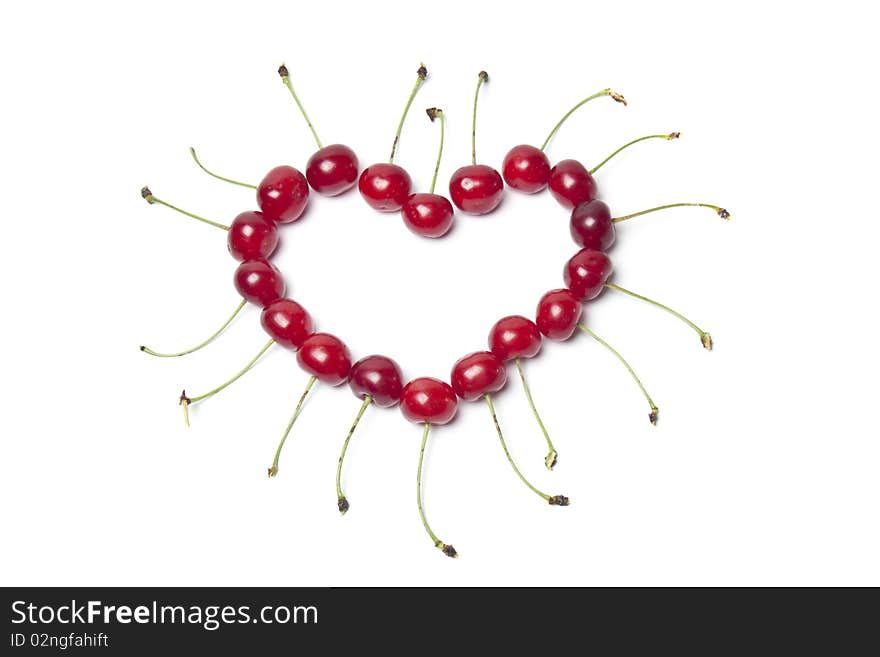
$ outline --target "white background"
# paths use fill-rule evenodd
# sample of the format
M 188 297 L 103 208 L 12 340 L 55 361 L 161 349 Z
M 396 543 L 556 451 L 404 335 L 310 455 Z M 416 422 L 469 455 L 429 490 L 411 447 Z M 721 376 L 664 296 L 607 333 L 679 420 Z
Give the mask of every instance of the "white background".
M 859 3 L 356 3 L 155 3 L 137 11 L 122 3 L 28 3 L 5 6 L 0 24 L 3 288 L 0 495 L 0 582 L 9 585 L 613 585 L 880 584 L 876 407 L 878 202 L 876 36 Z M 619 225 L 614 280 L 679 308 L 713 333 L 717 349 L 705 353 L 694 333 L 669 315 L 611 292 L 586 308 L 588 323 L 629 358 L 662 409 L 658 427 L 649 426 L 645 401 L 614 358 L 586 336 L 551 345 L 527 367 L 536 400 L 561 454 L 555 473 L 543 470 L 545 447 L 515 376 L 496 404 L 513 453 L 537 486 L 572 497 L 569 509 L 550 508 L 518 482 L 505 461 L 484 404 L 463 404 L 456 422 L 433 433 L 425 463 L 425 504 L 436 533 L 459 548 L 460 560 L 448 560 L 431 547 L 416 513 L 414 489 L 420 430 L 394 411 L 369 410 L 352 442 L 343 479 L 352 510 L 340 519 L 333 484 L 338 450 L 359 404 L 347 388 L 317 387 L 287 444 L 277 479 L 265 478 L 276 443 L 306 380 L 292 354 L 275 347 L 247 377 L 192 411 L 193 428 L 185 430 L 176 398 L 183 386 L 196 395 L 231 375 L 265 342 L 256 309 L 250 307 L 213 346 L 182 360 L 153 360 L 137 350 L 142 342 L 162 351 L 186 348 L 209 334 L 237 304 L 223 233 L 142 201 L 138 189 L 149 183 L 157 196 L 224 222 L 255 205 L 252 193 L 208 178 L 188 158 L 193 144 L 209 168 L 255 182 L 276 163 L 303 167 L 315 145 L 275 71 L 283 59 L 324 143 L 349 143 L 366 164 L 384 159 L 420 59 L 431 70 L 401 140 L 399 159 L 422 191 L 429 185 L 438 134 L 420 110 L 433 104 L 445 108 L 449 119 L 440 188 L 469 155 L 469 112 L 477 70 L 492 74 L 481 98 L 477 156 L 496 167 L 514 143 L 537 143 L 574 101 L 609 85 L 627 96 L 630 107 L 597 100 L 572 117 L 547 150 L 553 160 L 575 156 L 590 166 L 626 140 L 645 134 L 681 130 L 681 141 L 641 143 L 597 174 L 602 194 L 617 215 L 666 202 L 702 200 L 729 208 L 730 223 L 698 208 L 660 213 Z M 337 200 L 312 196 L 306 218 L 283 229 L 278 257 L 292 294 L 310 310 L 320 327 L 344 338 L 357 358 L 375 351 L 395 356 L 408 376 L 446 376 L 456 357 L 484 347 L 488 328 L 504 313 L 530 314 L 543 291 L 561 285 L 561 265 L 573 252 L 565 214 L 550 197 L 507 194 L 499 212 L 484 218 L 460 217 L 449 239 L 428 242 L 407 232 L 398 216 L 372 213 L 355 192 Z

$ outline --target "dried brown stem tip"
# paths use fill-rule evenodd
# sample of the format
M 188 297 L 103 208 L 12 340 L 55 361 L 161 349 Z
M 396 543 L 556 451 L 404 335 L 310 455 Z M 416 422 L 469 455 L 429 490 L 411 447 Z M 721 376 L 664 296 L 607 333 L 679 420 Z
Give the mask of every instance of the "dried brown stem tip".
M 712 350 L 713 344 L 712 338 L 710 334 L 706 332 L 700 334 L 701 341 L 704 348 L 708 350 Z
M 609 90 L 609 94 L 612 99 L 625 105 L 625 106 L 628 104 L 625 98 L 620 94 L 616 92 Z
M 432 122 L 443 114 L 442 110 L 435 107 L 430 108 L 426 109 L 426 113 L 429 118 Z
M 148 203 L 153 204 L 153 195 L 148 186 L 144 186 L 141 191 L 141 195 Z
M 653 407 L 649 415 L 649 420 L 651 424 L 656 426 L 658 418 L 659 410 L 657 407 Z
M 285 64 L 281 64 L 278 69 L 278 73 L 280 77 L 285 78 L 289 77 L 289 72 Z
M 428 74 L 428 73 L 427 69 L 423 63 L 422 63 L 417 71 L 417 75 L 423 80 L 425 80 Z
M 552 470 L 556 464 L 558 455 L 554 450 L 549 452 L 545 458 L 545 465 L 548 470 Z
M 349 510 L 350 506 L 345 496 L 338 498 L 338 506 L 339 512 L 343 515 Z
M 458 554 L 454 547 L 451 545 L 441 543 L 441 544 L 437 546 L 445 555 L 451 558 L 457 558 Z
M 680 132 L 671 132 L 667 137 L 668 140 L 672 140 L 680 138 L 681 134 Z
M 273 467 L 268 468 L 268 475 L 270 478 L 275 476 L 276 475 L 278 470 L 275 466 L 271 466 Z
M 718 212 L 719 216 L 723 219 L 728 220 L 730 219 L 730 214 L 727 210 L 723 208 L 719 208 Z
M 563 495 L 554 495 L 547 500 L 550 505 L 569 506 L 570 503 L 569 498 Z
M 191 402 L 191 399 L 187 397 L 183 389 L 179 398 L 179 405 L 182 407 L 186 426 L 189 427 L 190 423 L 188 408 Z
M 478 77 L 485 83 L 489 81 L 489 76 L 487 72 L 483 70 L 479 72 Z

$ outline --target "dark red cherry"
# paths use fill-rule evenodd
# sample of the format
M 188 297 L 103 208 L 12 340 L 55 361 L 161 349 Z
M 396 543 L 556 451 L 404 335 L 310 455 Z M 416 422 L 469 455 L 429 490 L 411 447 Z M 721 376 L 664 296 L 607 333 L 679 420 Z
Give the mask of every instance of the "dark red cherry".
M 551 169 L 549 161 L 545 153 L 539 148 L 524 144 L 513 147 L 504 158 L 502 169 L 503 177 L 507 185 L 522 192 L 531 194 L 543 190 L 548 184 Z
M 361 174 L 358 184 L 359 191 L 366 202 L 374 209 L 385 212 L 392 212 L 400 210 L 411 192 L 412 181 L 408 173 L 400 166 L 388 163 L 378 163 L 365 168 Z
M 550 171 L 549 187 L 552 194 L 561 205 L 569 210 L 580 204 L 594 199 L 597 194 L 596 184 L 592 176 L 580 162 L 572 159 L 559 161 Z
M 494 169 L 486 165 L 467 165 L 456 170 L 450 181 L 449 189 L 452 202 L 462 211 L 469 214 L 480 215 L 486 214 L 494 210 L 500 204 L 503 194 L 503 181 L 499 173 Z
M 549 291 L 541 297 L 536 310 L 536 324 L 540 333 L 548 338 L 558 340 L 566 340 L 573 334 L 582 315 L 583 309 L 581 302 L 575 294 L 568 289 L 563 288 Z
M 602 292 L 605 283 L 613 271 L 612 263 L 606 254 L 600 251 L 589 249 L 582 249 L 567 262 L 564 271 L 564 279 L 567 287 L 579 298 L 583 301 L 594 299 Z
M 257 190 L 257 201 L 260 208 L 268 219 L 281 223 L 290 223 L 300 218 L 308 202 L 309 188 L 306 179 L 301 172 L 291 166 L 283 165 L 271 169 L 259 184 Z
M 503 362 L 492 352 L 482 351 L 470 354 L 458 360 L 453 367 L 451 375 L 451 384 L 456 394 L 466 401 L 473 401 L 487 394 L 494 393 L 503 388 L 507 381 L 507 373 Z
M 309 158 L 306 169 L 306 177 L 309 184 L 314 190 L 320 194 L 328 196 L 336 196 L 352 188 L 357 182 L 359 165 L 358 160 L 353 150 L 342 144 L 333 144 L 319 149 Z
M 413 232 L 419 235 L 434 238 L 443 236 L 451 229 L 454 217 L 454 210 L 450 201 L 441 195 L 430 193 L 417 193 L 409 196 L 403 206 L 401 211 L 405 225 Z
M 535 323 L 522 316 L 515 315 L 502 318 L 491 329 L 489 337 L 489 347 L 492 353 L 503 361 L 519 358 L 526 358 L 534 356 L 540 351 L 542 343 L 541 335 Z
M 267 305 L 263 310 L 261 316 L 261 323 L 264 329 L 273 339 L 277 344 L 290 349 L 298 349 L 313 332 L 313 325 L 311 317 L 301 305 L 289 298 L 279 298 Z
M 615 243 L 615 230 L 609 207 L 602 200 L 594 199 L 577 205 L 573 210 L 570 221 L 570 232 L 573 239 L 580 246 L 595 250 L 606 251 Z
M 275 251 L 278 243 L 278 233 L 276 224 L 257 211 L 247 211 L 237 215 L 230 225 L 227 236 L 228 250 L 235 259 L 240 261 L 267 258 Z
M 335 336 L 325 333 L 315 333 L 308 337 L 302 344 L 297 353 L 297 358 L 299 366 L 322 382 L 332 386 L 340 385 L 348 378 L 351 367 L 351 357 L 347 346 Z
M 263 259 L 244 261 L 237 268 L 234 275 L 234 285 L 241 296 L 253 303 L 264 307 L 284 295 L 285 285 L 283 278 L 279 270 L 269 262 Z
M 403 389 L 400 406 L 402 413 L 409 421 L 442 425 L 451 421 L 457 413 L 457 398 L 455 392 L 449 384 L 434 378 L 422 377 L 410 381 Z
M 380 407 L 389 407 L 397 404 L 400 400 L 403 388 L 401 371 L 397 363 L 393 360 L 387 357 L 379 355 L 371 355 L 360 360 L 352 366 L 349 376 L 349 386 L 357 397 L 364 399 L 368 394 L 372 399 L 374 404 Z

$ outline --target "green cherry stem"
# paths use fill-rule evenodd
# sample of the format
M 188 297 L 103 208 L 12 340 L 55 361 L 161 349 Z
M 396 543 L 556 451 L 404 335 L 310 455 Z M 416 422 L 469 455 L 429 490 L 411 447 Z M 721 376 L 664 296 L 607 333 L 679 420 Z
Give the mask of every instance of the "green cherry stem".
M 700 207 L 712 209 L 723 219 L 730 220 L 730 213 L 724 208 L 714 205 L 702 203 L 674 203 L 672 204 L 662 205 L 634 213 L 611 219 L 613 223 L 617 223 L 653 212 L 666 209 L 681 207 Z
M 291 430 L 302 409 L 303 405 L 308 394 L 316 380 L 316 376 L 311 376 L 302 394 L 288 423 L 281 439 L 275 453 L 271 467 L 268 470 L 268 476 L 273 477 L 277 474 L 279 461 L 282 449 Z
M 338 508 L 341 514 L 345 514 L 350 508 L 349 502 L 343 493 L 341 486 L 341 475 L 343 462 L 350 440 L 364 413 L 373 400 L 370 395 L 366 395 L 354 421 L 344 441 L 338 461 L 336 476 L 336 487 L 338 502 Z
M 404 109 L 397 128 L 393 142 L 389 159 L 389 163 L 393 163 L 402 128 L 411 105 L 420 87 L 424 82 L 428 73 L 424 64 L 420 64 L 417 74 L 417 79 L 411 92 Z
M 631 146 L 640 142 L 652 139 L 663 139 L 669 141 L 677 139 L 681 136 L 679 132 L 673 132 L 668 134 L 661 134 L 644 136 L 629 142 L 625 144 L 613 152 L 598 164 L 590 170 L 590 174 L 594 174 L 609 161 L 621 152 Z
M 429 193 L 433 194 L 435 189 L 438 174 L 443 152 L 445 135 L 445 117 L 442 110 L 438 108 L 428 108 L 426 112 L 429 118 L 433 123 L 438 117 L 440 121 L 440 138 L 438 154 L 434 170 Z
M 190 354 L 201 349 L 209 344 L 226 329 L 246 304 L 246 300 L 243 299 L 229 318 L 211 335 L 205 340 L 194 347 L 186 350 L 174 353 L 161 353 L 153 350 L 146 346 L 140 346 L 141 351 L 155 357 L 166 358 L 178 357 Z
M 225 231 L 229 231 L 229 226 L 213 221 L 189 212 L 168 203 L 154 196 L 149 188 L 145 186 L 141 191 L 141 195 L 149 204 L 153 204 L 157 203 L 174 210 L 182 214 L 204 223 L 221 229 Z
M 312 123 L 309 118 L 292 85 L 289 78 L 289 72 L 285 64 L 282 63 L 278 70 L 278 73 L 297 105 L 320 150 L 323 146 L 318 136 Z
M 471 137 L 472 147 L 472 164 L 477 165 L 476 156 L 476 130 L 477 108 L 478 99 L 481 86 L 489 81 L 489 77 L 487 71 L 480 71 L 478 75 L 478 81 L 475 92 L 474 97 L 472 115 L 472 133 Z
M 486 393 L 485 398 L 503 449 L 508 461 L 519 478 L 527 487 L 551 505 L 565 506 L 569 506 L 569 499 L 563 495 L 557 495 L 551 496 L 541 491 L 529 482 L 521 472 L 510 454 L 499 423 L 497 417 L 490 395 Z
M 204 166 L 199 159 L 194 148 L 190 146 L 189 150 L 192 157 L 196 164 L 207 174 L 215 178 L 225 182 L 244 187 L 254 189 L 258 188 L 254 185 L 239 181 L 219 175 L 211 171 Z
M 578 328 L 583 332 L 592 337 L 614 354 L 617 358 L 626 368 L 650 405 L 651 410 L 649 414 L 649 419 L 652 424 L 656 425 L 658 417 L 659 409 L 653 401 L 634 370 L 618 351 L 591 330 L 581 323 L 578 323 Z
M 542 145 L 541 150 L 545 150 L 549 142 L 561 126 L 575 111 L 588 102 L 597 98 L 606 96 L 610 97 L 614 100 L 621 103 L 626 106 L 627 102 L 623 96 L 609 89 L 605 89 L 583 99 L 570 109 L 559 121 L 550 132 Z
M 634 292 L 612 283 L 605 283 L 605 287 L 618 291 L 635 298 L 644 301 L 662 309 L 676 317 L 692 328 L 699 336 L 704 349 L 711 350 L 713 346 L 713 342 L 710 334 L 699 327 L 685 316 L 665 305 L 654 300 Z
M 537 410 L 533 401 L 529 386 L 527 382 L 521 362 L 521 359 L 517 358 L 516 363 L 517 369 L 522 382 L 524 391 L 529 405 L 538 424 L 546 440 L 549 451 L 545 459 L 545 465 L 548 470 L 552 470 L 557 461 L 558 454 L 553 445 L 548 432 Z
M 453 558 L 457 557 L 458 553 L 451 544 L 447 544 L 438 538 L 429 525 L 423 510 L 421 494 L 421 478 L 424 454 L 430 430 L 430 423 L 425 422 L 418 463 L 417 474 L 417 504 L 419 513 L 423 526 L 436 547 L 442 551 L 447 556 Z

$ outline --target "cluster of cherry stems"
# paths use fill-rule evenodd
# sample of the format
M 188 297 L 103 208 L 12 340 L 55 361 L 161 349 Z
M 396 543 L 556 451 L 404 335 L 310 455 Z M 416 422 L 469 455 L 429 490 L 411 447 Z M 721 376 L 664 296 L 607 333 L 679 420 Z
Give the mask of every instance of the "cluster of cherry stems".
M 434 545 L 450 557 L 458 556 L 454 548 L 437 537 L 426 521 L 421 502 L 421 469 L 430 426 L 448 424 L 457 413 L 458 399 L 486 401 L 507 459 L 524 484 L 551 505 L 568 506 L 565 495 L 549 495 L 534 487 L 522 474 L 508 451 L 491 399 L 507 382 L 506 363 L 515 362 L 529 404 L 548 445 L 545 467 L 552 470 L 558 455 L 535 407 L 521 363 L 539 353 L 544 338 L 565 341 L 579 329 L 608 348 L 627 368 L 650 405 L 649 420 L 656 424 L 658 409 L 624 357 L 582 323 L 582 304 L 595 298 L 607 287 L 654 304 L 678 317 L 697 332 L 705 349 L 712 349 L 711 336 L 673 309 L 609 282 L 613 267 L 607 253 L 615 240 L 615 224 L 654 211 L 679 206 L 699 206 L 712 209 L 725 219 L 730 217 L 725 209 L 705 203 L 675 203 L 613 218 L 607 205 L 598 198 L 593 173 L 628 146 L 650 139 L 676 139 L 680 133 L 649 135 L 627 143 L 589 170 L 576 160 L 566 159 L 551 167 L 544 150 L 563 122 L 579 107 L 591 100 L 607 97 L 626 105 L 624 97 L 606 88 L 578 102 L 553 128 L 540 149 L 530 145 L 514 146 L 504 158 L 501 174 L 490 166 L 477 164 L 475 143 L 477 99 L 488 74 L 480 71 L 473 103 L 472 163 L 456 170 L 449 183 L 450 200 L 434 192 L 444 143 L 444 114 L 438 107 L 425 110 L 431 121 L 440 123 L 440 147 L 429 193 L 413 193 L 410 175 L 393 161 L 400 134 L 415 95 L 428 74 L 422 65 L 398 126 L 388 163 L 376 163 L 359 172 L 358 160 L 351 148 L 338 144 L 323 146 L 292 86 L 287 68 L 282 64 L 278 72 L 303 115 L 320 149 L 309 158 L 305 175 L 291 166 L 275 166 L 257 186 L 220 176 L 204 167 L 190 148 L 196 163 L 209 175 L 240 186 L 255 188 L 259 210 L 242 212 L 228 226 L 185 211 L 158 198 L 146 187 L 141 191 L 144 198 L 226 231 L 229 252 L 239 263 L 233 282 L 242 300 L 231 317 L 209 339 L 186 351 L 163 354 L 141 346 L 141 350 L 154 356 L 171 357 L 191 353 L 207 345 L 225 329 L 248 301 L 262 308 L 261 324 L 272 340 L 235 376 L 206 394 L 190 397 L 184 390 L 179 399 L 188 426 L 190 406 L 212 396 L 245 374 L 274 343 L 296 351 L 298 363 L 311 377 L 286 428 L 267 474 L 276 475 L 282 448 L 315 380 L 334 387 L 346 382 L 362 404 L 342 447 L 337 468 L 336 485 L 339 511 L 343 514 L 350 508 L 340 483 L 344 455 L 356 426 L 368 406 L 389 407 L 399 405 L 406 419 L 424 425 L 417 475 L 417 502 L 421 520 Z M 350 190 L 356 183 L 366 203 L 380 212 L 400 212 L 406 226 L 418 235 L 434 238 L 443 236 L 452 228 L 455 207 L 469 215 L 484 215 L 495 210 L 501 201 L 505 184 L 530 195 L 547 189 L 570 214 L 570 233 L 580 249 L 563 267 L 565 287 L 548 291 L 538 302 L 534 321 L 519 314 L 502 318 L 490 330 L 487 351 L 476 351 L 456 361 L 449 382 L 423 376 L 405 383 L 397 362 L 385 356 L 371 355 L 353 363 L 346 344 L 330 333 L 315 332 L 310 314 L 295 300 L 285 297 L 285 285 L 280 272 L 269 260 L 278 245 L 278 225 L 298 221 L 306 207 L 310 188 L 322 195 L 335 196 Z

